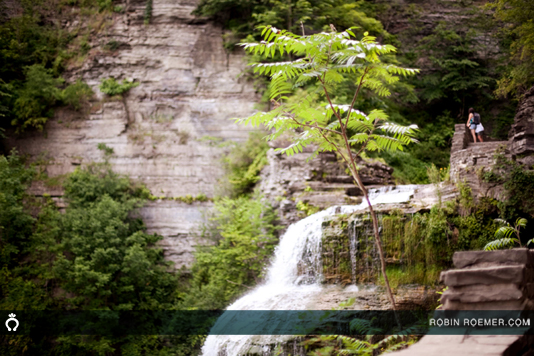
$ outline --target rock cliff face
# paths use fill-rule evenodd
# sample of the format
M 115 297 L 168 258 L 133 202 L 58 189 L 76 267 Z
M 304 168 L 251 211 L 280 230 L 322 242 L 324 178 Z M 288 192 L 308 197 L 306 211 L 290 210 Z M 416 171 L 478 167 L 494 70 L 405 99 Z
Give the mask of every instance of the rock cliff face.
M 534 165 L 534 138 L 534 86 L 528 91 L 526 92 L 518 107 L 513 125 L 509 134 L 510 148 L 512 156 L 516 156 L 518 161 L 528 166 Z
M 275 208 L 279 209 L 279 215 L 283 224 L 288 225 L 304 217 L 309 213 L 335 205 L 348 205 L 361 203 L 362 192 L 355 184 L 352 177 L 346 173 L 344 166 L 333 153 L 322 153 L 315 159 L 307 161 L 311 154 L 311 150 L 288 157 L 284 154 L 277 154 L 272 148 L 267 155 L 269 164 L 262 170 L 261 177 L 260 190 Z M 358 163 L 361 167 L 360 173 L 362 180 L 366 186 L 386 185 L 393 184 L 392 174 L 393 168 L 379 162 L 365 162 L 361 159 Z
M 125 2 L 125 14 L 114 14 L 113 23 L 105 32 L 94 37 L 91 42 L 92 47 L 83 66 L 66 74 L 69 81 L 80 78 L 93 88 L 96 97 L 86 112 L 59 110 L 47 125 L 44 133 L 32 133 L 8 140 L 7 145 L 46 163 L 46 172 L 51 177 L 71 172 L 78 166 L 94 161 L 103 161 L 103 154 L 97 148 L 98 143 L 103 143 L 115 150 L 110 160 L 114 170 L 144 182 L 154 195 L 169 197 L 204 194 L 211 198 L 221 173 L 219 162 L 221 149 L 210 144 L 209 138 L 214 137 L 220 140 L 245 140 L 249 129 L 236 126 L 230 118 L 250 116 L 257 98 L 251 83 L 240 76 L 245 66 L 243 55 L 226 53 L 222 41 L 222 30 L 210 23 L 191 15 L 198 2 L 194 0 L 153 0 L 153 10 L 150 25 L 142 24 L 146 1 L 132 0 Z M 163 244 L 168 258 L 175 262 L 177 268 L 191 265 L 194 241 L 190 236 L 190 231 L 201 218 L 201 210 L 211 203 L 195 203 L 191 205 L 176 201 L 160 200 L 151 203 L 141 210 L 150 232 L 158 232 L 165 237 Z M 111 101 L 98 90 L 99 82 L 109 77 L 133 80 L 141 83 L 126 94 L 123 99 Z M 60 196 L 62 192 L 42 185 L 33 187 L 33 192 L 38 195 L 45 193 Z M 102 49 L 107 43 L 114 43 L 119 49 L 112 51 Z

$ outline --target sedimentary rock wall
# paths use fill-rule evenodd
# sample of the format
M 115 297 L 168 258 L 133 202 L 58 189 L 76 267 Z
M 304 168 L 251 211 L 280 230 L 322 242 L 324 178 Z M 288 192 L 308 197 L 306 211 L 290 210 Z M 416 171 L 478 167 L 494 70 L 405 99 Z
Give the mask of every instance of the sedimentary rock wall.
M 279 215 L 283 224 L 288 225 L 306 216 L 304 209 L 323 209 L 335 205 L 341 205 L 360 204 L 362 193 L 354 182 L 352 177 L 346 173 L 344 164 L 338 161 L 334 153 L 322 153 L 315 159 L 308 161 L 312 153 L 311 149 L 291 156 L 276 153 L 272 148 L 267 155 L 269 164 L 262 170 L 261 177 L 260 190 L 275 208 L 279 208 Z M 358 160 L 361 168 L 360 173 L 363 183 L 367 186 L 385 185 L 394 184 L 391 175 L 394 169 L 377 161 L 368 161 Z M 275 142 L 274 146 L 278 147 Z
M 102 33 L 93 37 L 90 44 L 92 48 L 82 66 L 67 73 L 68 81 L 82 79 L 92 87 L 96 94 L 89 108 L 83 113 L 60 109 L 47 125 L 44 133 L 36 132 L 17 137 L 10 135 L 7 145 L 44 162 L 49 176 L 57 176 L 73 171 L 76 167 L 90 162 L 103 160 L 103 153 L 96 148 L 100 142 L 112 148 L 115 152 L 109 159 L 115 171 L 144 182 L 154 195 L 169 197 L 204 194 L 211 198 L 216 188 L 216 181 L 222 174 L 219 161 L 222 150 L 208 141 L 212 137 L 224 140 L 245 140 L 249 129 L 235 125 L 231 118 L 249 116 L 253 111 L 257 98 L 251 83 L 240 76 L 245 66 L 243 54 L 226 52 L 222 42 L 222 30 L 204 19 L 195 18 L 191 13 L 197 5 L 197 0 L 154 0 L 150 25 L 142 24 L 146 1 L 129 0 L 124 3 L 126 13 L 113 15 L 113 23 Z M 177 268 L 191 265 L 194 242 L 190 233 L 201 218 L 202 209 L 209 207 L 210 203 L 196 203 L 189 205 L 178 201 L 158 200 L 141 209 L 150 232 L 158 232 L 166 238 L 163 243 L 167 257 L 175 262 Z M 102 80 L 109 78 L 134 80 L 140 84 L 118 100 L 110 100 L 99 91 L 98 86 Z M 45 193 L 61 196 L 61 191 L 41 185 L 33 187 L 33 193 L 39 195 Z M 103 46 L 111 41 L 119 47 L 115 50 L 104 50 Z
M 534 165 L 534 156 L 531 155 L 534 153 L 534 86 L 528 91 L 527 91 L 519 104 L 514 121 L 514 123 L 509 133 L 509 138 L 511 154 L 516 157 L 518 161 L 528 166 Z

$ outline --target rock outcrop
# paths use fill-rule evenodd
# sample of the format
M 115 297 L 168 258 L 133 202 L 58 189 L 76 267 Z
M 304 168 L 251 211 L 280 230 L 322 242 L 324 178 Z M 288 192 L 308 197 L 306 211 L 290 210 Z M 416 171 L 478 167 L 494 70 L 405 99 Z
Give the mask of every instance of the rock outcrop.
M 534 310 L 532 301 L 534 296 L 532 288 L 534 264 L 534 254 L 527 248 L 498 251 L 476 251 L 456 252 L 452 258 L 456 269 L 442 272 L 441 279 L 444 284 L 449 287 L 443 294 L 441 299 L 444 312 L 435 317 L 447 317 L 453 319 L 461 315 L 465 317 L 471 311 L 484 311 L 490 316 L 483 320 L 491 320 L 490 317 L 497 315 L 487 311 L 493 310 L 504 315 L 503 311 L 515 311 L 510 316 L 514 315 L 519 316 L 519 312 L 525 310 Z M 472 336 L 473 328 L 468 330 L 464 325 L 460 325 L 451 335 L 447 335 L 447 331 L 432 330 L 422 340 L 406 349 L 392 354 L 398 356 L 415 356 L 442 355 L 444 350 L 451 354 L 472 355 L 493 355 L 498 356 L 531 355 L 534 339 L 526 329 L 522 329 L 526 334 L 516 331 L 512 332 L 507 331 L 510 335 L 486 335 L 478 329 Z M 479 318 L 485 314 L 476 314 Z M 461 333 L 464 328 L 467 333 Z
M 72 81 L 80 78 L 91 86 L 96 94 L 87 112 L 76 112 L 65 109 L 58 111 L 55 116 L 46 126 L 45 133 L 28 133 L 18 137 L 11 135 L 6 144 L 42 163 L 50 177 L 69 173 L 80 165 L 103 160 L 103 153 L 96 148 L 100 142 L 115 150 L 109 160 L 114 170 L 145 183 L 154 196 L 175 197 L 204 194 L 211 198 L 222 171 L 218 160 L 223 150 L 209 141 L 214 138 L 218 140 L 245 140 L 250 129 L 235 125 L 231 118 L 249 116 L 253 111 L 257 97 L 252 84 L 240 76 L 245 68 L 244 57 L 239 53 L 229 53 L 223 48 L 222 30 L 211 23 L 191 15 L 197 4 L 196 0 L 154 0 L 150 25 L 142 24 L 146 1 L 131 0 L 126 2 L 124 15 L 115 12 L 113 22 L 104 33 L 96 35 L 91 41 L 92 48 L 82 66 L 67 73 L 67 80 Z M 167 257 L 175 262 L 177 268 L 191 265 L 194 241 L 189 231 L 201 220 L 201 209 L 211 206 L 209 202 L 190 205 L 178 201 L 158 200 L 147 205 L 141 211 L 150 232 L 162 233 Z M 111 77 L 136 81 L 140 84 L 117 100 L 106 97 L 97 89 L 102 80 Z M 62 192 L 42 185 L 33 187 L 32 193 L 38 195 L 51 192 L 56 196 L 61 196 Z M 114 43 L 118 49 L 112 51 L 103 49 L 107 43 Z
M 533 310 L 534 303 L 532 301 L 534 294 L 530 284 L 533 282 L 534 254 L 527 248 L 518 249 L 497 251 L 474 251 L 456 252 L 453 257 L 453 262 L 456 269 L 442 272 L 441 279 L 444 284 L 450 288 L 442 294 L 443 310 Z
M 518 107 L 512 127 L 509 134 L 510 150 L 512 155 L 516 157 L 516 160 L 527 166 L 532 167 L 534 163 L 534 86 L 530 90 L 525 93 Z
M 352 177 L 346 173 L 343 163 L 338 161 L 334 153 L 322 153 L 315 159 L 308 161 L 313 151 L 309 150 L 290 156 L 275 153 L 273 148 L 268 153 L 268 165 L 262 170 L 261 177 L 260 190 L 276 209 L 278 208 L 282 224 L 288 225 L 306 216 L 305 210 L 314 211 L 336 205 L 344 205 L 359 204 L 362 200 L 362 193 L 355 183 Z M 361 166 L 360 174 L 365 185 L 370 187 L 393 184 L 392 173 L 392 168 L 378 161 L 365 161 L 360 159 L 357 163 Z

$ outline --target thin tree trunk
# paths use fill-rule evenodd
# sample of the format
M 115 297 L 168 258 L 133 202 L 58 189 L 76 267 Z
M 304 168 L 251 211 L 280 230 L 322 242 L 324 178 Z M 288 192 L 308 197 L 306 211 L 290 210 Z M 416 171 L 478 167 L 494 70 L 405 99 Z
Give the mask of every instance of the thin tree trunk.
M 385 282 L 387 293 L 388 298 L 391 304 L 394 311 L 395 318 L 399 328 L 402 328 L 398 315 L 396 311 L 397 309 L 395 301 L 389 282 L 386 271 L 385 257 L 379 232 L 378 219 L 369 199 L 368 192 L 363 183 L 358 173 L 357 172 L 354 160 L 352 159 L 352 167 L 350 167 L 351 172 L 353 177 L 362 191 L 365 199 L 367 201 L 372 220 L 375 240 L 379 253 L 380 260 L 381 264 L 381 271 Z M 349 152 L 351 159 L 353 155 Z

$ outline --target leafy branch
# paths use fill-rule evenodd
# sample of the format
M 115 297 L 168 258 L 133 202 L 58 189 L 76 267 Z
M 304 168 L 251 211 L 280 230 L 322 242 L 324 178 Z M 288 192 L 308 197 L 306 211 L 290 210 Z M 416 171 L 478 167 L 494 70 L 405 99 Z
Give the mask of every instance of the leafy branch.
M 366 151 L 388 151 L 403 150 L 404 146 L 417 142 L 415 135 L 418 129 L 416 125 L 402 126 L 388 120 L 388 116 L 383 110 L 375 110 L 365 113 L 356 108 L 357 99 L 364 90 L 379 96 L 391 95 L 389 88 L 398 81 L 400 76 L 414 75 L 419 70 L 399 67 L 393 64 L 381 62 L 380 56 L 397 51 L 392 45 L 379 45 L 373 37 L 365 33 L 361 40 L 357 40 L 352 28 L 338 33 L 332 25 L 332 31 L 300 36 L 271 26 L 264 26 L 261 31 L 262 41 L 239 44 L 247 51 L 255 55 L 273 59 L 285 56 L 293 60 L 264 63 L 260 62 L 251 64 L 255 73 L 270 76 L 270 99 L 275 105 L 270 112 L 259 112 L 247 118 L 237 120 L 240 124 L 262 125 L 271 131 L 266 140 L 274 140 L 287 132 L 294 132 L 293 142 L 289 146 L 276 150 L 289 155 L 300 153 L 307 146 L 314 146 L 313 158 L 320 152 L 336 152 L 347 165 L 355 182 L 361 189 L 372 216 L 375 240 L 381 258 L 381 269 L 385 279 L 389 299 L 394 310 L 396 306 L 386 273 L 385 262 L 378 226 L 378 221 L 359 173 L 357 158 Z M 356 88 L 350 104 L 337 103 L 332 90 L 348 76 L 355 78 Z M 316 91 L 296 100 L 289 100 L 294 89 L 307 84 L 316 85 Z
M 527 221 L 525 218 L 518 218 L 515 223 L 513 227 L 505 220 L 499 219 L 494 220 L 505 225 L 496 230 L 495 234 L 496 240 L 489 243 L 484 247 L 484 250 L 489 251 L 505 248 L 512 248 L 515 244 L 519 244 L 520 247 L 523 247 L 521 243 L 520 236 L 520 229 L 526 227 Z M 534 241 L 534 239 L 531 239 L 527 242 L 526 247 Z

